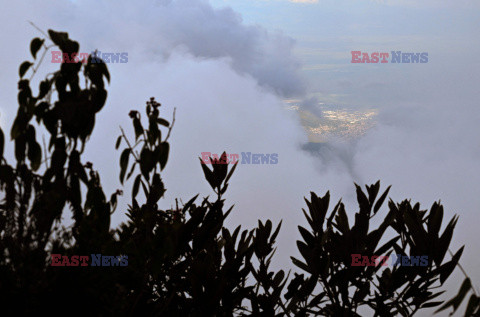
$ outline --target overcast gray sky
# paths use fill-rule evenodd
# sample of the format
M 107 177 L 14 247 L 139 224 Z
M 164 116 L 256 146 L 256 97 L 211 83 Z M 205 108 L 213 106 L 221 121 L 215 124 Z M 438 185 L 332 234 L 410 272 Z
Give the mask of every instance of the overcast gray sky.
M 112 79 L 106 106 L 97 117 L 97 124 L 84 159 L 91 160 L 100 171 L 107 195 L 120 187 L 118 179 L 118 153 L 114 152 L 114 142 L 119 133 L 119 124 L 131 132 L 128 111 L 134 108 L 143 110 L 147 99 L 153 95 L 161 102 L 164 117 L 170 118 L 174 107 L 178 109 L 171 141 L 171 154 L 164 175 L 167 191 L 163 206 L 171 206 L 176 196 L 186 200 L 199 192 L 204 196 L 211 194 L 198 163 L 198 157 L 202 151 L 239 153 L 243 151 L 280 154 L 278 165 L 239 165 L 229 187 L 227 202 L 237 205 L 228 223 L 252 228 L 258 219 L 284 220 L 277 255 L 279 266 L 289 267 L 288 256 L 296 251 L 297 225 L 305 223 L 301 210 L 310 189 L 320 195 L 330 189 L 335 200 L 343 196 L 352 217 L 355 209 L 353 181 L 363 184 L 381 180 L 384 187 L 392 183 L 391 197 L 395 200 L 410 198 L 428 208 L 436 200 L 441 199 L 446 208 L 446 219 L 458 213 L 460 217 L 452 244 L 454 249 L 467 244 L 461 261 L 476 285 L 480 285 L 480 259 L 477 246 L 480 202 L 479 75 L 480 68 L 478 36 L 480 30 L 479 1 L 378 1 L 358 0 L 336 1 L 229 0 L 131 1 L 1 1 L 0 24 L 1 30 L 0 125 L 8 134 L 16 111 L 18 67 L 23 60 L 30 59 L 29 42 L 41 34 L 26 22 L 31 21 L 44 30 L 65 31 L 80 44 L 80 51 L 128 52 L 128 64 L 108 64 Z M 306 99 L 313 96 L 319 101 L 343 105 L 379 108 L 378 124 L 364 136 L 348 143 L 330 143 L 338 160 L 325 161 L 300 150 L 307 137 L 294 112 L 285 111 L 283 100 L 287 98 Z M 351 64 L 351 52 L 355 50 L 370 52 L 428 52 L 428 64 Z M 47 58 L 35 80 L 59 67 Z M 461 275 L 456 271 L 449 286 L 459 287 Z M 119 209 L 114 215 L 114 225 L 126 218 Z M 119 204 L 124 207 L 131 195 L 125 195 Z M 7 150 L 12 153 L 14 144 L 7 144 Z

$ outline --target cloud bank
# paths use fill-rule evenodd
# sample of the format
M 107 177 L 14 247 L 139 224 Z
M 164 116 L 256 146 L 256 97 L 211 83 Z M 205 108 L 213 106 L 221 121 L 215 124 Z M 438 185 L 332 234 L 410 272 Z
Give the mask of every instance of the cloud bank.
M 283 230 L 279 238 L 283 250 L 282 263 L 294 252 L 295 244 L 290 238 L 298 223 L 303 223 L 301 209 L 304 195 L 310 190 L 320 188 L 313 158 L 300 150 L 300 145 L 308 140 L 295 114 L 284 110 L 283 97 L 304 96 L 304 84 L 298 73 L 299 65 L 292 53 L 294 41 L 278 32 L 272 33 L 259 26 L 245 26 L 240 16 L 231 9 L 214 9 L 205 1 L 143 1 L 138 2 L 117 1 L 53 2 L 42 6 L 32 1 L 13 6 L 8 16 L 1 20 L 2 26 L 16 25 L 21 21 L 32 20 L 41 28 L 68 32 L 70 37 L 80 42 L 80 51 L 128 52 L 129 59 L 127 64 L 108 64 L 112 79 L 106 106 L 97 117 L 95 130 L 87 146 L 84 159 L 92 161 L 100 172 L 107 196 L 119 188 L 118 173 L 119 152 L 113 152 L 120 125 L 133 135 L 128 113 L 131 108 L 143 111 L 145 101 L 153 96 L 164 105 L 161 109 L 164 117 L 171 120 L 172 108 L 177 107 L 175 126 L 172 133 L 170 158 L 163 175 L 167 190 L 162 206 L 168 208 L 174 204 L 177 197 L 185 202 L 198 193 L 203 197 L 213 194 L 204 178 L 198 159 L 203 151 L 216 153 L 229 152 L 278 153 L 279 161 L 277 165 L 242 165 L 238 167 L 229 187 L 227 203 L 237 205 L 229 220 L 231 226 L 241 224 L 247 228 L 253 228 L 259 219 L 271 218 L 276 224 L 284 218 Z M 15 114 L 17 66 L 28 57 L 29 39 L 41 35 L 26 23 L 20 27 L 1 39 L 16 49 L 4 53 L 4 59 L 12 62 L 1 76 L 2 82 L 9 83 L 2 90 L 2 95 L 8 96 L 0 106 L 6 125 L 1 126 L 7 132 Z M 119 198 L 119 206 L 111 221 L 114 225 L 125 219 L 124 212 L 130 199 L 129 183 L 124 190 L 125 196 Z M 59 66 L 46 61 L 37 77 Z M 25 8 L 33 9 L 32 14 L 25 14 Z
M 40 35 L 24 21 L 31 20 L 41 27 L 70 32 L 70 37 L 80 42 L 82 51 L 98 50 L 129 53 L 128 64 L 109 64 L 112 79 L 106 106 L 98 116 L 96 129 L 87 149 L 86 158 L 96 163 L 108 194 L 120 187 L 118 179 L 118 153 L 112 154 L 120 125 L 132 132 L 127 114 L 131 108 L 143 110 L 145 100 L 154 95 L 164 106 L 160 109 L 167 119 L 177 107 L 176 123 L 172 133 L 170 158 L 163 176 L 168 194 L 162 203 L 166 208 L 173 204 L 177 196 L 185 201 L 200 192 L 202 197 L 212 193 L 203 177 L 198 158 L 203 151 L 238 153 L 244 151 L 279 154 L 278 165 L 240 165 L 232 179 L 226 201 L 236 205 L 228 224 L 252 228 L 258 219 L 284 220 L 277 253 L 278 265 L 290 267 L 288 256 L 295 252 L 296 225 L 306 225 L 301 212 L 304 197 L 312 190 L 321 195 L 330 188 L 333 202 L 342 196 L 350 212 L 355 206 L 353 181 L 363 184 L 381 180 L 384 188 L 392 183 L 391 197 L 396 201 L 409 197 L 427 207 L 440 198 L 446 207 L 445 219 L 459 213 L 460 217 L 453 241 L 453 250 L 466 243 L 462 262 L 474 281 L 480 281 L 480 259 L 475 252 L 478 217 L 480 174 L 478 163 L 480 158 L 478 92 L 480 68 L 477 58 L 479 46 L 452 32 L 417 42 L 412 49 L 416 49 L 419 43 L 430 53 L 427 65 L 405 65 L 376 68 L 365 65 L 361 70 L 351 71 L 350 65 L 342 65 L 343 73 L 333 75 L 327 72 L 317 83 L 326 94 L 348 89 L 350 102 L 373 103 L 381 109 L 378 125 L 363 137 L 349 143 L 330 143 L 315 153 L 302 151 L 301 146 L 307 139 L 294 114 L 283 110 L 282 97 L 305 96 L 306 86 L 298 72 L 299 65 L 293 53 L 294 41 L 280 33 L 271 33 L 259 26 L 247 26 L 233 9 L 215 9 L 205 1 L 141 1 L 83 1 L 79 2 L 52 1 L 47 4 L 30 1 L 12 4 L 0 13 L 0 25 L 11 32 L 2 32 L 0 40 L 10 48 L 0 53 L 5 66 L 0 74 L 2 99 L 0 105 L 2 129 L 8 132 L 16 110 L 16 81 L 19 63 L 29 58 L 28 47 L 30 39 Z M 383 48 L 364 33 L 329 42 L 333 49 L 337 45 L 345 52 L 365 47 Z M 400 36 L 408 45 L 409 34 L 395 37 L 386 31 L 377 38 L 390 40 L 385 49 L 391 49 Z M 428 30 L 437 29 L 439 21 L 449 26 L 449 19 L 430 20 L 418 18 Z M 122 213 L 130 198 L 121 197 L 119 209 L 114 215 L 114 224 L 124 220 Z M 357 16 L 333 16 L 335 26 L 344 22 L 356 22 Z M 389 12 L 382 25 L 404 25 L 401 19 L 390 23 L 394 13 Z M 45 63 L 37 78 L 59 66 Z M 468 30 L 473 36 L 479 27 L 475 21 Z M 315 99 L 306 99 L 305 106 L 314 109 Z M 414 22 L 411 29 L 423 30 Z M 337 37 L 332 26 L 328 31 Z

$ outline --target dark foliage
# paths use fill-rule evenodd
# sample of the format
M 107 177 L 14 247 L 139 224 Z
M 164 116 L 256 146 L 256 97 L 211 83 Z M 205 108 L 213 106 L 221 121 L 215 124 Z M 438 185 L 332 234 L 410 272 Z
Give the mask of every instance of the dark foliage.
M 441 235 L 439 232 L 443 216 L 443 207 L 435 202 L 429 211 L 421 210 L 419 204 L 412 205 L 407 200 L 397 204 L 389 202 L 389 210 L 382 223 L 376 228 L 370 231 L 370 219 L 377 215 L 388 193 L 389 188 L 377 199 L 381 183 L 377 183 L 367 187 L 367 196 L 357 184 L 357 198 L 360 210 L 355 215 L 354 225 L 350 227 L 343 203 L 339 202 L 327 217 L 330 196 L 328 192 L 323 198 L 311 193 L 311 201 L 306 200 L 310 213 L 303 211 L 312 229 L 298 228 L 304 241 L 296 241 L 304 262 L 292 257 L 293 263 L 308 274 L 296 276 L 297 283 L 286 296 L 299 314 L 311 313 L 332 316 L 356 316 L 359 306 L 369 307 L 375 316 L 411 316 L 420 308 L 438 306 L 441 302 L 433 300 L 442 293 L 434 290 L 444 283 L 455 267 L 463 250 L 463 246 L 450 261 L 443 261 L 452 237 L 457 218 L 453 217 Z M 368 256 L 389 256 L 393 254 L 412 257 L 419 256 L 428 256 L 429 262 L 424 266 L 395 265 L 391 268 L 378 265 L 366 266 L 352 266 L 352 254 L 360 254 Z M 388 238 L 383 245 L 379 244 L 387 229 L 392 228 L 396 234 Z M 321 286 L 317 295 L 312 293 L 317 284 Z
M 470 279 L 462 269 L 462 270 L 466 277 L 461 286 L 457 294 L 451 299 L 442 305 L 436 312 L 439 312 L 447 309 L 451 307 L 453 309 L 452 314 L 456 312 L 469 292 L 471 293 L 470 297 L 467 304 L 464 316 L 480 316 L 480 298 L 474 288 L 472 284 Z
M 323 198 L 312 193 L 305 216 L 311 228 L 298 227 L 302 239 L 296 243 L 303 259 L 291 259 L 304 273 L 275 272 L 270 268 L 281 223 L 274 227 L 271 221 L 260 222 L 255 230 L 242 230 L 240 226 L 231 231 L 224 227 L 224 221 L 234 207 L 226 208 L 223 197 L 236 166 L 224 163 L 226 154 L 209 166 L 201 164 L 206 179 L 215 193 L 214 199 L 194 197 L 185 204 L 163 211 L 156 205 L 166 190 L 160 174 L 168 162 L 170 145 L 168 140 L 173 124 L 160 116 L 161 105 L 153 98 L 146 102 L 145 121 L 135 109 L 129 113 L 136 134 L 130 140 L 122 130 L 115 147 L 125 146 L 120 155 L 120 182 L 133 181 L 127 222 L 110 230 L 110 218 L 116 207 L 119 190 L 107 198 L 102 188 L 100 176 L 91 162 L 83 162 L 82 155 L 85 145 L 94 128 L 96 115 L 104 106 L 106 99 L 105 80 L 111 80 L 106 64 L 90 57 L 86 63 L 63 63 L 59 70 L 41 81 L 36 97 L 29 85 L 48 49 L 53 46 L 70 55 L 79 51 L 79 45 L 65 33 L 49 30 L 47 39 L 33 39 L 30 47 L 35 63 L 27 61 L 21 64 L 18 99 L 19 109 L 10 133 L 15 146 L 16 166 L 9 165 L 3 154 L 5 139 L 0 129 L 0 185 L 2 201 L 0 207 L 0 299 L 2 316 L 32 315 L 44 312 L 63 312 L 71 315 L 194 316 L 299 316 L 314 315 L 337 316 L 358 316 L 358 308 L 363 306 L 377 316 L 412 315 L 421 308 L 439 306 L 437 287 L 444 283 L 457 264 L 463 247 L 447 262 L 445 258 L 457 219 L 453 218 L 440 234 L 444 208 L 436 202 L 428 212 L 407 201 L 396 204 L 390 200 L 388 211 L 380 225 L 371 231 L 370 219 L 379 215 L 389 189 L 379 197 L 380 183 L 368 186 L 366 195 L 357 185 L 358 210 L 351 227 L 344 206 L 340 201 L 329 214 L 329 192 Z M 394 253 L 413 256 L 428 255 L 428 266 L 351 266 L 352 254 L 372 255 L 390 255 Z M 128 266 L 52 266 L 52 253 L 67 256 L 96 254 L 128 256 Z M 68 229 L 61 226 L 61 218 L 68 208 L 72 211 L 73 223 Z M 47 146 L 41 146 L 36 135 L 38 130 L 51 136 Z M 37 54 L 43 47 L 44 53 L 37 62 Z M 456 309 L 463 296 L 453 301 Z M 23 79 L 30 69 L 32 73 L 30 79 Z M 472 297 L 477 305 L 479 297 Z

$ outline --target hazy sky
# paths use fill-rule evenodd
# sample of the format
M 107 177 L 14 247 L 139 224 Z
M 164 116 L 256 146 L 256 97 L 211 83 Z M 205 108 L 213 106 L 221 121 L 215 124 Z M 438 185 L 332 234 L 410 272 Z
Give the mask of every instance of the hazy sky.
M 277 253 L 279 266 L 289 267 L 288 256 L 296 251 L 297 225 L 305 223 L 301 209 L 310 190 L 322 195 L 331 189 L 334 201 L 343 196 L 352 217 L 354 212 L 354 181 L 363 184 L 381 180 L 384 187 L 392 183 L 391 197 L 396 201 L 409 197 L 428 208 L 435 200 L 442 199 L 448 220 L 455 213 L 461 215 L 451 244 L 454 250 L 466 243 L 462 263 L 476 285 L 480 285 L 480 259 L 477 246 L 480 202 L 479 78 L 480 68 L 478 36 L 480 29 L 480 4 L 476 1 L 324 1 L 240 0 L 120 1 L 1 1 L 0 24 L 1 29 L 0 124 L 8 135 L 16 110 L 18 67 L 23 60 L 30 59 L 29 46 L 31 38 L 43 36 L 26 21 L 32 21 L 43 30 L 65 31 L 80 44 L 80 51 L 128 52 L 128 64 L 108 64 L 112 79 L 106 106 L 97 117 L 97 124 L 84 159 L 93 161 L 99 171 L 108 195 L 120 186 L 118 179 L 118 153 L 114 152 L 114 142 L 119 133 L 119 125 L 132 132 L 127 112 L 134 108 L 144 111 L 145 101 L 152 96 L 162 103 L 163 116 L 170 119 L 174 106 L 178 109 L 171 141 L 171 155 L 163 176 L 168 193 L 162 204 L 166 207 L 174 204 L 174 197 L 180 197 L 184 201 L 198 193 L 204 196 L 213 194 L 203 177 L 197 158 L 202 151 L 239 153 L 243 151 L 280 154 L 278 165 L 239 165 L 229 187 L 227 202 L 236 206 L 228 223 L 253 228 L 258 218 L 284 222 Z M 378 124 L 364 136 L 348 143 L 331 143 L 333 159 L 327 161 L 301 151 L 300 146 L 308 140 L 294 113 L 283 110 L 285 98 L 307 99 L 314 96 L 318 101 L 343 105 L 379 108 Z M 428 64 L 351 64 L 351 52 L 355 50 L 370 52 L 428 52 Z M 36 77 L 36 81 L 59 67 L 47 58 Z M 463 277 L 456 271 L 449 285 L 458 288 Z M 114 215 L 114 225 L 126 218 L 119 209 Z M 121 198 L 120 207 L 128 203 L 130 194 Z M 11 157 L 14 144 L 6 144 Z

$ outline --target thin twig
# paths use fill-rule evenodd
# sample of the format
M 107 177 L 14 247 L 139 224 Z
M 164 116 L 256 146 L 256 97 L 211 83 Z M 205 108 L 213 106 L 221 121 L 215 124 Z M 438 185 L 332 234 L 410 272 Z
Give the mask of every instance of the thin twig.
M 175 118 L 176 108 L 174 108 L 173 115 L 172 124 L 170 125 L 168 133 L 164 141 L 165 142 L 167 141 L 170 135 L 170 134 L 175 122 Z
M 125 134 L 125 133 L 122 127 L 120 125 L 120 129 L 122 133 L 123 138 L 124 138 L 127 143 L 127 144 L 131 150 L 131 152 L 135 159 L 138 161 L 138 158 L 133 149 Z
M 30 77 L 29 81 L 31 81 L 34 76 L 39 68 L 46 54 L 51 47 L 56 46 L 54 45 L 48 46 L 44 45 L 44 50 L 42 55 L 37 65 L 37 67 L 32 67 L 33 71 L 32 75 Z
M 461 264 L 458 262 L 457 261 L 457 265 L 465 276 L 466 278 L 470 278 L 469 277 L 466 273 L 466 272 L 463 268 Z M 474 287 L 472 285 L 471 288 L 472 289 L 474 294 L 478 297 L 477 293 Z M 453 259 L 453 254 L 450 249 L 448 249 L 450 255 Z
M 44 148 L 44 152 L 45 158 L 44 162 L 47 170 L 48 170 L 47 156 L 48 152 L 47 154 L 47 149 L 45 141 L 45 137 L 46 136 L 42 135 L 43 144 Z
M 46 33 L 34 24 L 33 22 L 29 21 L 28 21 L 31 25 L 44 35 L 47 37 L 49 37 Z
M 57 45 L 54 44 L 49 46 L 48 46 L 44 43 L 43 42 L 44 51 L 41 57 L 37 66 L 38 67 L 32 67 L 33 71 L 33 72 L 29 80 L 31 81 L 33 77 L 37 71 L 41 64 L 45 56 L 49 49 Z M 33 23 L 34 22 L 28 21 L 31 25 L 35 28 L 47 38 L 51 38 L 47 34 Z

